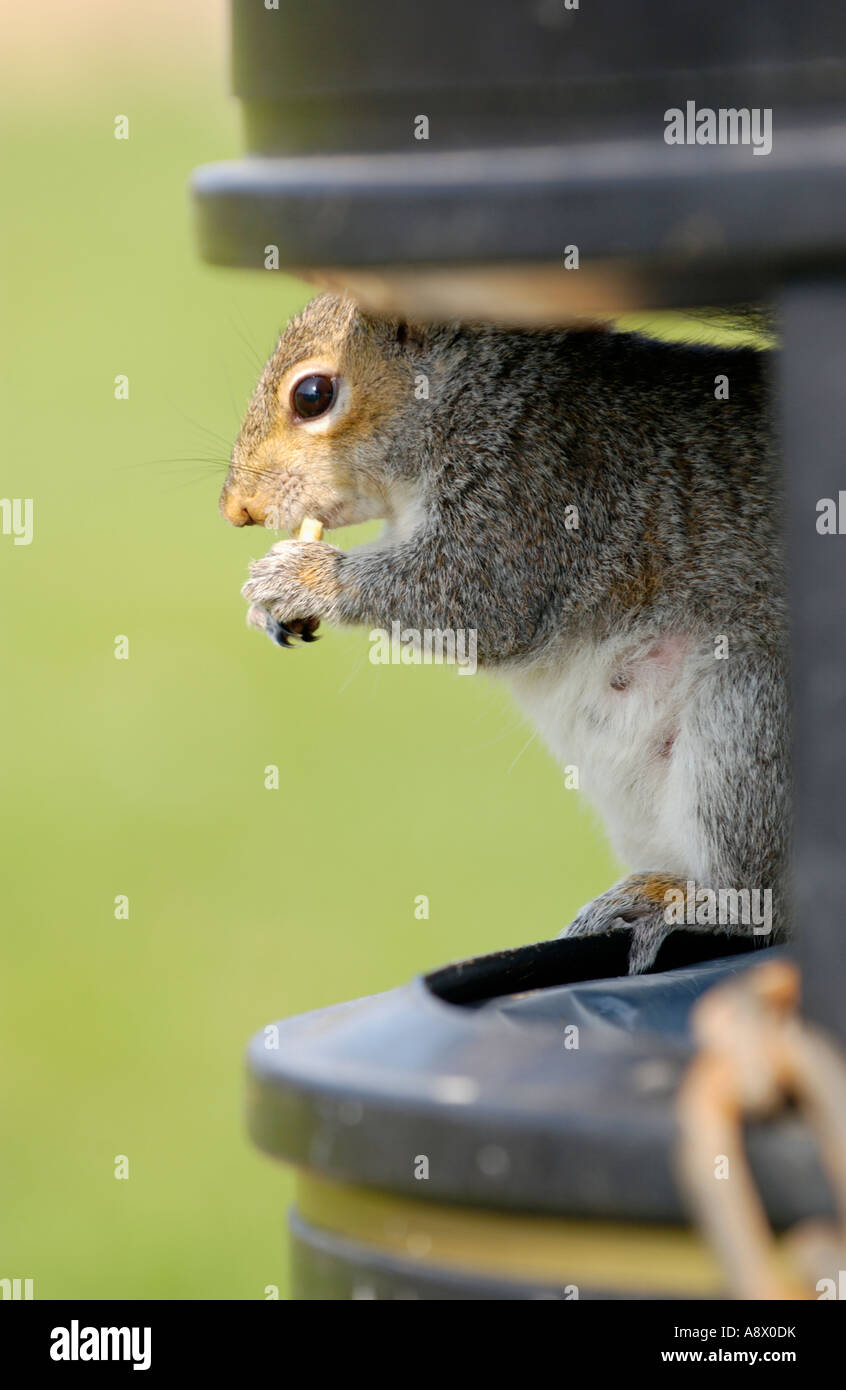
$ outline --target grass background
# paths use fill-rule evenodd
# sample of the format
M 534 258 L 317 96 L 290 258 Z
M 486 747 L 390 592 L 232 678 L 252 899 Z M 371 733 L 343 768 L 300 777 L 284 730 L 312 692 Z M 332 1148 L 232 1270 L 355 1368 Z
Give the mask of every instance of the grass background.
M 287 1285 L 284 1222 L 290 1175 L 251 1149 L 242 1124 L 242 1053 L 249 1036 L 273 1019 L 394 986 L 447 960 L 555 934 L 579 906 L 611 881 L 616 869 L 592 819 L 495 683 L 442 669 L 371 666 L 364 632 L 327 632 L 316 646 L 285 655 L 246 629 L 240 590 L 249 558 L 268 549 L 273 536 L 227 528 L 216 513 L 227 453 L 259 369 L 281 325 L 313 292 L 290 278 L 210 269 L 195 258 L 186 181 L 195 164 L 239 153 L 238 115 L 229 97 L 220 13 L 191 0 L 174 17 L 161 0 L 122 15 L 94 0 L 62 10 L 54 2 L 28 15 L 7 58 L 0 107 L 6 212 L 2 258 L 9 283 L 2 338 L 3 448 L 1 496 L 34 498 L 35 539 L 28 548 L 0 535 L 5 676 L 0 693 L 4 929 L 0 978 L 0 1277 L 34 1277 L 36 1298 L 262 1298 L 266 1284 Z M 130 116 L 130 140 L 113 139 L 114 115 Z M 114 400 L 115 375 L 129 375 L 130 400 Z M 129 921 L 114 919 L 115 895 L 129 895 Z M 415 920 L 414 897 L 429 895 L 430 920 Z M 264 789 L 266 765 L 281 768 L 279 791 Z M 114 1179 L 115 1156 L 129 1157 L 130 1180 Z M 130 638 L 130 660 L 114 660 L 117 635 Z
M 371 666 L 364 632 L 328 632 L 314 647 L 285 655 L 246 629 L 240 591 L 249 558 L 268 549 L 273 536 L 227 528 L 216 512 L 227 452 L 261 364 L 282 324 L 314 291 L 290 278 L 204 268 L 195 257 L 186 181 L 196 163 L 239 153 L 239 130 L 221 52 L 184 53 L 188 82 L 126 30 L 68 72 L 36 82 L 38 55 L 2 99 L 4 185 L 10 197 L 2 260 L 9 279 L 3 348 L 3 497 L 33 497 L 35 536 L 28 548 L 0 535 L 5 675 L 0 696 L 2 751 L 3 944 L 0 978 L 0 1277 L 34 1277 L 36 1298 L 261 1298 L 267 1283 L 286 1288 L 285 1217 L 290 1175 L 250 1147 L 242 1123 L 242 1055 L 248 1036 L 276 1018 L 390 987 L 447 960 L 553 934 L 613 872 L 590 818 L 495 683 L 444 669 Z M 130 140 L 113 139 L 113 117 L 130 115 Z M 414 919 L 414 896 L 430 896 L 430 920 Z M 115 375 L 129 375 L 130 400 L 114 400 Z M 115 895 L 130 896 L 129 921 L 114 919 Z M 280 790 L 264 790 L 264 768 L 279 765 Z M 113 658 L 116 635 L 130 637 L 129 661 Z M 129 1157 L 130 1180 L 114 1179 L 115 1155 Z

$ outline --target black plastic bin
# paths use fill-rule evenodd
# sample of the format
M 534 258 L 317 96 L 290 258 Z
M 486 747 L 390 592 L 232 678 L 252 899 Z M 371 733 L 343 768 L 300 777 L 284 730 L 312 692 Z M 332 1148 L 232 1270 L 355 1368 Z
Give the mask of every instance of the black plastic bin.
M 361 1298 L 495 1299 L 700 1298 L 725 1296 L 722 1272 L 700 1236 L 691 1227 L 675 1173 L 677 1088 L 693 1053 L 688 1024 L 691 1007 L 706 989 L 761 960 L 761 951 L 741 951 L 738 941 L 680 932 L 668 939 L 653 975 L 623 976 L 628 935 L 544 942 L 447 967 L 390 992 L 280 1022 L 257 1035 L 249 1050 L 249 1126 L 257 1145 L 298 1169 L 298 1196 L 291 1220 L 295 1298 Z M 749 1136 L 750 1161 L 775 1227 L 832 1213 L 831 1198 L 810 1136 L 796 1118 L 753 1128 Z M 730 950 L 688 966 L 677 963 Z

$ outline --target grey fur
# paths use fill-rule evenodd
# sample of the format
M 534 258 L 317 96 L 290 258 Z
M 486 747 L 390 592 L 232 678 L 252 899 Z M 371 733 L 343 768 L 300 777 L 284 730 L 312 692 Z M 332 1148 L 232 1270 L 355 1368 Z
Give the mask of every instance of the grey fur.
M 254 566 L 244 595 L 281 623 L 314 617 L 375 627 L 476 629 L 479 663 L 508 675 L 563 672 L 583 645 L 682 639 L 700 671 L 674 726 L 666 757 L 685 757 L 690 784 L 689 827 L 714 886 L 770 888 L 774 896 L 776 940 L 785 934 L 789 806 L 786 611 L 779 516 L 781 487 L 770 412 L 770 353 L 665 343 L 603 329 L 527 331 L 465 325 L 405 326 L 363 315 L 345 301 L 321 295 L 285 333 L 263 375 L 234 454 L 222 502 L 258 516 L 278 507 L 293 527 L 307 513 L 331 523 L 347 515 L 326 479 L 336 467 L 361 479 L 359 516 L 382 515 L 390 522 L 385 543 L 345 553 L 323 542 L 284 542 Z M 321 489 L 309 477 L 308 440 L 280 424 L 279 382 L 296 362 L 329 353 L 349 376 L 359 413 L 319 438 Z M 642 891 L 642 881 L 683 876 L 685 867 L 648 863 L 580 913 L 568 931 L 593 932 L 635 923 L 632 969 L 647 968 L 667 932 L 663 911 Z M 393 538 L 394 499 L 410 488 L 420 499 L 420 519 L 410 535 Z M 728 637 L 729 659 L 707 663 L 717 634 Z M 729 400 L 715 398 L 715 377 L 729 377 Z M 429 381 L 429 400 L 414 396 L 421 377 Z M 572 506 L 579 512 L 577 530 L 566 525 Z

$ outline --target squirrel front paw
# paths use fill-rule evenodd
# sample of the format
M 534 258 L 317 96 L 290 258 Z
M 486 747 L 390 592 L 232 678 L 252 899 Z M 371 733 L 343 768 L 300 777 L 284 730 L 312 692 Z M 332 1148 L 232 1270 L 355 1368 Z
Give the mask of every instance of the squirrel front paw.
M 632 930 L 632 941 L 629 954 L 629 974 L 638 974 L 652 966 L 664 941 L 675 928 L 667 910 L 674 892 L 686 890 L 684 882 L 675 876 L 643 873 L 632 875 L 622 880 L 582 908 L 570 924 L 559 933 L 559 937 L 597 935 L 616 930 Z
M 250 565 L 250 578 L 242 589 L 242 595 L 251 604 L 247 617 L 248 624 L 265 631 L 279 646 L 288 647 L 292 636 L 299 636 L 304 643 L 316 640 L 314 633 L 321 617 L 331 614 L 338 591 L 338 571 L 341 553 L 338 549 L 322 541 L 303 541 L 292 539 L 279 542 L 263 557 Z

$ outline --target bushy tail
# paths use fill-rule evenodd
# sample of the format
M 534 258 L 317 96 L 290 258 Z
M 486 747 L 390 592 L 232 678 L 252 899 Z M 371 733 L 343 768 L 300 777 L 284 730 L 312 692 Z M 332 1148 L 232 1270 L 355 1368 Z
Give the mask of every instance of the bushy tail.
M 776 341 L 779 335 L 777 315 L 771 307 L 755 304 L 742 304 L 725 308 L 702 308 L 684 312 L 686 316 L 717 330 L 747 333 L 765 339 Z

